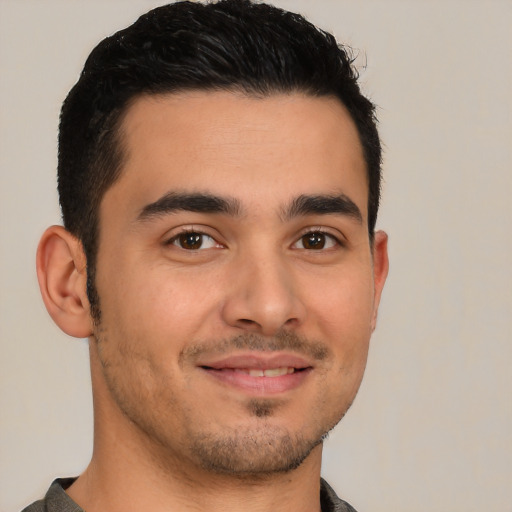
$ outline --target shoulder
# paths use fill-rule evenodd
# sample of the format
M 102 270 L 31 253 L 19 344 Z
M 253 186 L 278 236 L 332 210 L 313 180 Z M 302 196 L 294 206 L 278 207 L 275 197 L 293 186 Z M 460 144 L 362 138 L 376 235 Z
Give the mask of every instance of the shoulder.
M 321 479 L 321 508 L 322 512 L 356 512 L 356 510 L 349 504 L 338 497 L 336 493 L 325 480 Z
M 22 510 L 22 512 L 45 512 L 45 509 L 44 498 L 33 503 Z
M 63 479 L 58 479 L 53 482 L 43 499 L 37 501 L 23 509 L 23 512 L 85 512 L 66 494 L 65 489 L 67 488 L 74 482 L 75 478 L 65 478 Z

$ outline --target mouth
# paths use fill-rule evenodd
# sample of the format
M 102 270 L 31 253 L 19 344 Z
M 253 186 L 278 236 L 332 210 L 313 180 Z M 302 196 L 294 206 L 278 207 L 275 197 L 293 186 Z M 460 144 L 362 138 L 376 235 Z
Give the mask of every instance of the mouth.
M 278 377 L 284 375 L 288 375 L 293 373 L 296 371 L 300 371 L 303 369 L 296 369 L 292 367 L 279 367 L 281 368 L 259 369 L 245 369 L 233 368 L 234 371 L 246 374 L 252 377 L 272 377 L 270 378 Z
M 313 366 L 302 358 L 294 355 L 279 354 L 268 355 L 262 353 L 258 354 L 235 355 L 220 360 L 202 363 L 198 367 L 209 376 L 225 386 L 258 395 L 278 394 L 293 390 L 302 384 L 307 377 L 313 370 Z

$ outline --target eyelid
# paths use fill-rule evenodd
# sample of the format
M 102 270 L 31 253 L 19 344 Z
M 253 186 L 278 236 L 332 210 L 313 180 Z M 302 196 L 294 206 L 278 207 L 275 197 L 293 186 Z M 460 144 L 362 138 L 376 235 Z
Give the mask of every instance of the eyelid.
M 343 233 L 336 229 L 330 228 L 323 226 L 310 226 L 302 230 L 296 240 L 292 245 L 294 245 L 303 237 L 309 234 L 314 233 L 319 233 L 333 239 L 338 245 L 343 247 L 348 243 Z
M 214 248 L 224 247 L 225 245 L 223 242 L 219 241 L 220 236 L 216 233 L 211 233 L 212 229 L 206 226 L 196 225 L 188 225 L 184 226 L 181 226 L 174 228 L 164 236 L 163 243 L 164 246 L 175 246 L 180 249 L 185 250 L 174 243 L 181 235 L 190 234 L 198 234 L 212 239 L 215 243 L 217 247 Z M 197 249 L 196 252 L 202 250 L 207 250 L 205 249 Z M 187 250 L 187 252 L 195 252 L 192 250 Z

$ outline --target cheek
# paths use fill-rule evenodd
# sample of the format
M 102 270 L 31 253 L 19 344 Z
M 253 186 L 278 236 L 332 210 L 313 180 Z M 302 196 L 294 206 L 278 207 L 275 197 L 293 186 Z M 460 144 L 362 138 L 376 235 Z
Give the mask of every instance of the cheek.
M 180 345 L 199 335 L 200 330 L 215 312 L 217 306 L 221 301 L 219 295 L 222 289 L 214 272 L 204 275 L 200 273 L 191 273 L 189 269 L 180 270 L 161 264 L 148 268 L 132 264 L 124 267 L 139 268 L 139 271 L 127 272 L 120 265 L 110 274 L 110 278 L 100 282 L 104 285 L 98 288 L 103 321 L 109 325 L 115 325 L 116 331 L 128 333 L 130 338 L 135 337 L 145 339 L 145 343 L 157 344 Z
M 371 333 L 371 325 L 373 310 L 373 284 L 366 274 L 353 272 L 341 274 L 335 279 L 316 280 L 317 285 L 308 295 L 308 317 L 313 323 L 315 334 L 328 342 L 336 357 L 337 362 L 344 372 L 350 371 L 362 376 L 366 361 Z
M 318 276 L 314 279 L 315 285 L 306 293 L 308 310 L 312 315 L 318 319 L 318 326 L 327 330 L 332 333 L 338 331 L 340 335 L 360 337 L 371 333 L 371 322 L 373 310 L 373 281 L 368 278 L 368 274 L 363 272 L 352 272 L 348 271 L 334 275 L 327 275 L 323 279 Z

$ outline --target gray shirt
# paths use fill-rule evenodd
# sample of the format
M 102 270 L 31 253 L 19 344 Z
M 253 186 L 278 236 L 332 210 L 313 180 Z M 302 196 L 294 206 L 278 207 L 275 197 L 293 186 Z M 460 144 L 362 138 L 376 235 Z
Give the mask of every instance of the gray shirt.
M 84 510 L 73 501 L 65 491 L 75 480 L 75 478 L 63 478 L 54 481 L 43 499 L 39 500 L 25 508 L 22 512 L 84 512 Z M 339 498 L 331 487 L 322 479 L 321 482 L 321 508 L 322 512 L 356 512 L 349 504 Z

